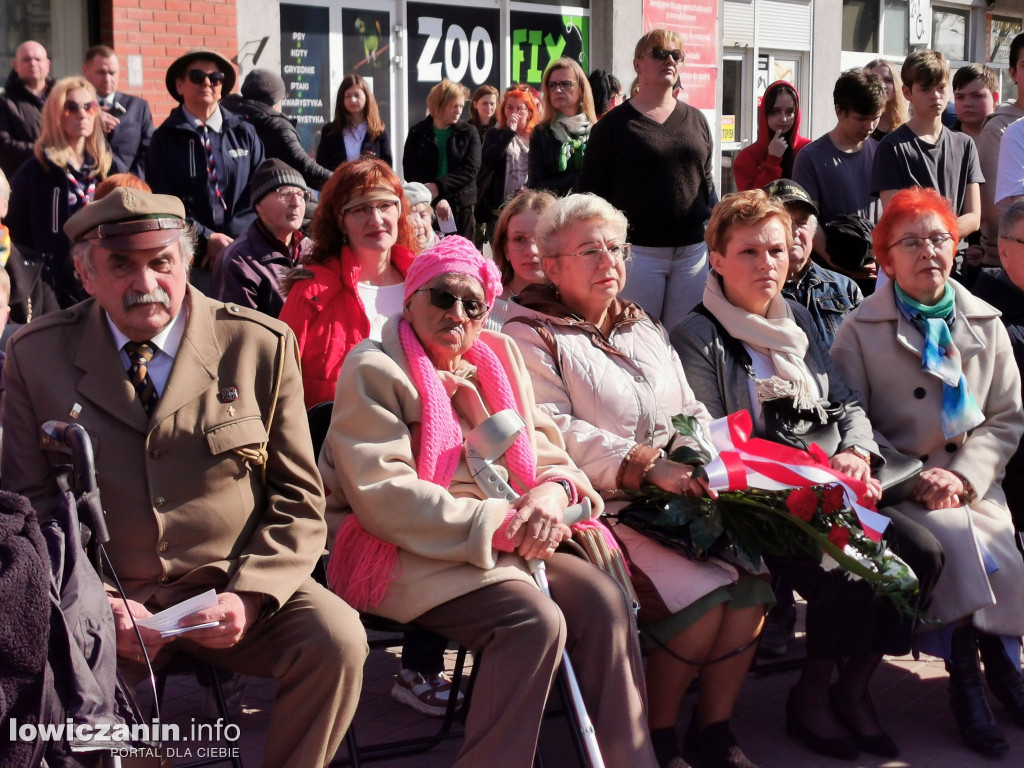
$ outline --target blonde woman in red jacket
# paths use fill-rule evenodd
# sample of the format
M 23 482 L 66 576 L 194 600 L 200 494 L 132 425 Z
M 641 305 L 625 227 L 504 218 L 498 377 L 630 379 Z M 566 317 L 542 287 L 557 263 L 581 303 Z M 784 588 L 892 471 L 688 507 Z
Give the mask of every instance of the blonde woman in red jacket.
M 800 121 L 799 95 L 792 85 L 784 81 L 776 81 L 766 89 L 759 111 L 757 140 L 738 154 L 733 163 L 733 170 L 737 191 L 759 189 L 780 178 L 791 178 L 796 154 L 811 140 L 799 135 Z

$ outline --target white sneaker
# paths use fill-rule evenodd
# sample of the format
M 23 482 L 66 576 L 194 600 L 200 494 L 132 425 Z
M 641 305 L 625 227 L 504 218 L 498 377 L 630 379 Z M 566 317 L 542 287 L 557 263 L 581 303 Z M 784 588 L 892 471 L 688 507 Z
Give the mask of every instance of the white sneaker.
M 414 709 L 423 714 L 434 717 L 443 717 L 446 711 L 451 691 L 451 678 L 445 671 L 428 679 L 422 674 L 402 668 L 395 678 L 395 683 L 391 691 L 391 699 Z M 457 707 L 461 707 L 464 697 L 462 692 L 457 692 Z

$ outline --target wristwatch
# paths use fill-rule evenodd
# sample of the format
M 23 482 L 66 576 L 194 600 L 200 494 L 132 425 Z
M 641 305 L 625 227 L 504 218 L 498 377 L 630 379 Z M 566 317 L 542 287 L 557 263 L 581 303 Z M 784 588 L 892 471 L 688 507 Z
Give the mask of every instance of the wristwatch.
M 854 445 L 844 450 L 844 452 L 850 453 L 865 461 L 870 467 L 872 462 L 872 455 L 867 451 L 859 446 Z

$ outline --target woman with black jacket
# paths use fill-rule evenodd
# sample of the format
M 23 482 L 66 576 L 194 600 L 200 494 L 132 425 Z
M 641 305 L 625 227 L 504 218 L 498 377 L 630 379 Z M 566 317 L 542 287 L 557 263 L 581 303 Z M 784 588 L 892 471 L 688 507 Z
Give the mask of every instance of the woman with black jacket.
M 403 166 L 405 182 L 422 182 L 433 196 L 432 206 L 436 208 L 441 201 L 446 201 L 451 208 L 458 233 L 472 240 L 476 224 L 474 210 L 477 198 L 476 181 L 481 162 L 481 149 L 479 135 L 475 127 L 460 119 L 469 91 L 465 86 L 444 79 L 431 89 L 427 99 L 428 117 L 411 127 L 404 147 Z
M 527 187 L 551 191 L 558 196 L 564 196 L 577 189 L 577 182 L 591 128 L 596 121 L 592 91 L 587 77 L 578 63 L 569 57 L 562 57 L 549 64 L 542 77 L 543 99 L 543 118 L 531 136 Z
M 366 154 L 371 154 L 385 161 L 390 166 L 394 166 L 390 138 L 379 111 L 378 105 L 368 83 L 358 74 L 349 74 L 342 81 L 338 88 L 333 120 L 323 126 L 315 159 L 319 164 L 332 171 L 344 162 L 355 160 Z
M 477 210 L 477 218 L 487 226 L 489 238 L 497 219 L 501 207 L 505 200 L 520 190 L 525 184 L 528 173 L 530 137 L 538 118 L 536 105 L 528 85 L 517 85 L 508 89 L 502 98 L 497 114 L 497 125 L 488 131 L 485 136 L 482 151 L 483 178 L 488 180 L 487 188 L 480 191 L 481 204 Z

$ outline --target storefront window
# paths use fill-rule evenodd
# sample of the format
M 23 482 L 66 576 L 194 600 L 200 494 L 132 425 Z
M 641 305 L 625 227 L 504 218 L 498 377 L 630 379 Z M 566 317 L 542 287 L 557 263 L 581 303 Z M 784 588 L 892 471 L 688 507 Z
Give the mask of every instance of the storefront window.
M 879 7 L 879 0 L 844 0 L 843 7 L 842 48 L 849 51 L 878 52 Z
M 952 62 L 968 61 L 968 53 L 966 44 L 969 12 L 937 7 L 933 7 L 932 22 L 932 49 L 941 52 Z
M 1009 66 L 1009 51 L 1013 38 L 1022 31 L 1022 22 L 1020 18 L 1012 18 L 993 16 L 990 18 L 988 44 L 989 55 L 987 60 L 994 64 Z
M 908 51 L 908 5 L 907 0 L 885 0 L 883 12 L 883 48 L 882 53 L 889 56 L 904 57 Z
M 0 37 L 0 69 L 1 77 L 5 77 L 12 67 L 15 53 L 19 44 L 26 40 L 35 40 L 51 52 L 52 46 L 51 0 L 4 0 L 0 5 L 0 29 L 3 33 Z

